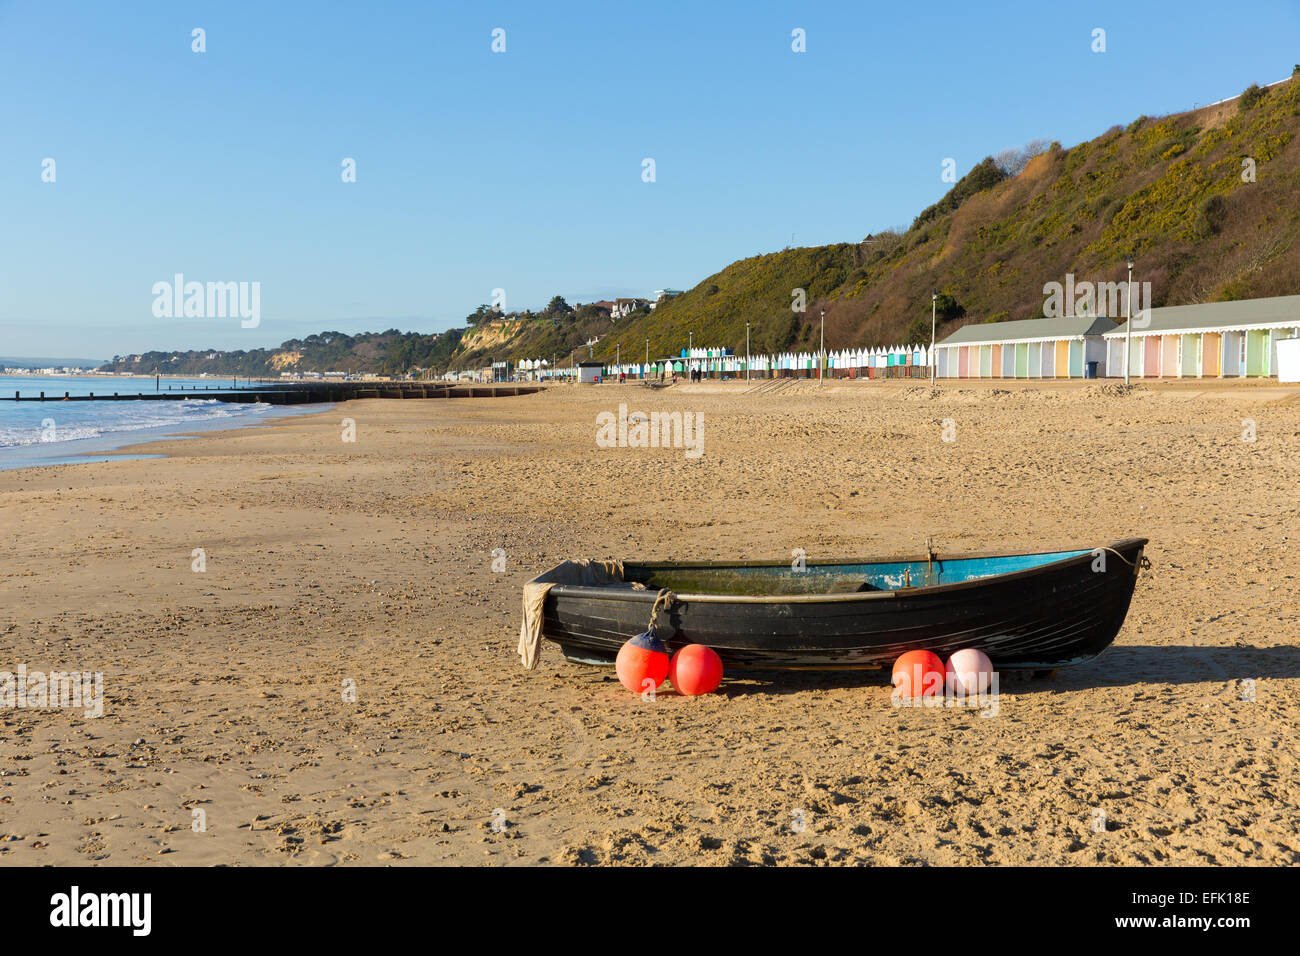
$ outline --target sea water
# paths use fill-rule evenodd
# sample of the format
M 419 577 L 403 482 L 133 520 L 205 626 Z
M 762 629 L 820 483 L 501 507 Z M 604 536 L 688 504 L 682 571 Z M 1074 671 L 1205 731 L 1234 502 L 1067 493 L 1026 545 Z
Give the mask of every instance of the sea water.
M 163 378 L 156 383 L 154 378 L 24 376 L 0 376 L 0 469 L 81 462 L 121 457 L 102 454 L 115 448 L 178 433 L 236 427 L 284 414 L 318 410 L 320 406 L 273 407 L 264 403 L 228 403 L 198 398 L 149 400 L 150 395 L 202 389 L 230 388 L 230 380 Z M 99 401 L 98 396 L 111 396 L 114 392 L 124 395 L 145 394 L 145 400 Z M 45 393 L 45 401 L 11 401 L 16 391 L 26 398 Z M 96 395 L 93 401 L 61 401 L 65 395 Z

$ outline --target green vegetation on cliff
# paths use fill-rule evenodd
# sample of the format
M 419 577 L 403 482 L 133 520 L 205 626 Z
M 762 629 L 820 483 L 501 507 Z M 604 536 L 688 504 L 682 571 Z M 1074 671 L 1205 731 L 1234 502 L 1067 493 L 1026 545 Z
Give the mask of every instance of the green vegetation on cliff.
M 187 376 L 203 374 L 275 379 L 284 371 L 314 372 L 336 371 L 399 375 L 413 368 L 446 368 L 459 345 L 464 330 L 456 329 L 436 334 L 403 333 L 394 329 L 381 333 L 363 333 L 355 336 L 337 332 L 326 332 L 284 342 L 278 349 L 239 350 L 235 351 L 195 350 L 183 352 L 150 351 L 139 355 L 117 356 L 100 368 L 117 372 L 152 373 Z
M 1137 258 L 1136 280 L 1150 282 L 1155 306 L 1300 293 L 1300 152 L 1293 146 L 1300 129 L 1300 79 L 1269 87 L 1254 86 L 1232 102 L 1160 118 L 1143 117 L 1068 149 L 1040 142 L 980 161 L 938 201 L 918 215 L 909 228 L 869 236 L 861 242 L 785 250 L 736 261 L 659 307 L 616 319 L 591 305 L 571 307 L 557 295 L 543 311 L 499 315 L 482 306 L 469 318 L 470 329 L 429 336 L 390 332 L 351 337 L 328 332 L 272 351 L 236 353 L 208 362 L 245 375 L 271 374 L 277 354 L 300 351 L 300 368 L 399 372 L 409 367 L 467 368 L 502 360 L 554 358 L 562 363 L 577 349 L 611 361 L 619 346 L 625 361 L 639 361 L 648 347 L 652 358 L 678 352 L 688 343 L 744 349 L 747 322 L 754 352 L 817 348 L 823 309 L 827 348 L 868 347 L 929 340 L 931 294 L 938 292 L 940 338 L 964 324 L 1040 316 L 1045 282 L 1062 282 L 1067 273 L 1092 281 L 1121 281 L 1128 255 Z M 178 366 L 161 363 L 151 355 L 131 370 L 207 371 L 195 353 L 185 353 Z M 804 312 L 792 310 L 802 290 Z

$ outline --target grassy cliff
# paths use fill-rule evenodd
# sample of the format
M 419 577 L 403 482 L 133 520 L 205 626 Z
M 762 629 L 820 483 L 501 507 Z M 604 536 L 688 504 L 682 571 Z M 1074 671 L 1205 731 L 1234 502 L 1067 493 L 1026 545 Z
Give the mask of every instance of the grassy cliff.
M 940 291 L 940 336 L 968 323 L 1040 316 L 1045 282 L 1063 282 L 1066 272 L 1090 281 L 1121 281 L 1129 254 L 1137 259 L 1136 280 L 1151 282 L 1154 306 L 1300 293 L 1300 85 L 1296 78 L 1266 89 L 1254 87 L 1227 103 L 1161 118 L 1142 117 L 1067 150 L 1055 143 L 1008 160 L 986 158 L 907 228 L 867 237 L 860 242 L 785 250 L 734 262 L 658 308 L 615 320 L 591 306 L 516 314 L 436 336 L 390 332 L 353 336 L 326 333 L 262 352 L 150 356 L 118 367 L 171 372 L 217 371 L 276 375 L 290 353 L 300 353 L 290 367 L 397 373 L 411 366 L 467 369 L 502 360 L 552 357 L 563 363 L 576 350 L 612 361 L 619 344 L 626 361 L 655 356 L 678 352 L 691 337 L 697 345 L 744 348 L 747 321 L 754 352 L 817 348 L 820 312 L 825 309 L 827 347 L 876 346 L 929 340 L 931 292 Z M 805 294 L 805 312 L 791 310 L 798 288 Z
M 325 332 L 285 342 L 279 348 L 229 351 L 195 350 L 180 352 L 152 351 L 137 355 L 117 356 L 100 367 L 105 370 L 150 374 L 157 370 L 160 374 L 187 376 L 200 374 L 276 378 L 283 372 L 336 371 L 398 375 L 411 368 L 445 368 L 459 348 L 463 330 L 456 329 L 436 334 L 403 333 L 395 329 L 380 333 L 347 334 L 336 332 Z
M 819 313 L 825 308 L 827 347 L 876 346 L 929 338 L 931 291 L 942 292 L 941 335 L 968 323 L 1041 316 L 1044 284 L 1073 273 L 1082 280 L 1123 280 L 1127 256 L 1136 258 L 1135 280 L 1150 281 L 1155 306 L 1300 293 L 1300 153 L 1294 144 L 1300 129 L 1300 80 L 1265 89 L 1251 88 L 1242 97 L 1217 106 L 1160 118 L 1143 117 L 1067 150 L 1054 143 L 1011 177 L 987 159 L 902 233 L 869 237 L 862 243 L 787 251 L 734 263 L 682 296 L 602 340 L 601 354 L 611 354 L 614 343 L 652 342 L 680 348 L 693 328 L 697 344 L 743 346 L 746 320 L 760 330 L 751 341 L 755 350 L 817 346 Z M 808 290 L 808 310 L 799 317 L 789 310 L 794 287 Z

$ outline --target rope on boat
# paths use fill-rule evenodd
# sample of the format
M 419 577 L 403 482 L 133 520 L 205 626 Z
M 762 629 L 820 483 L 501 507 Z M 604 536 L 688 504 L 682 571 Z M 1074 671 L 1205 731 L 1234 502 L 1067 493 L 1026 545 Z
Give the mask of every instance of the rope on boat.
M 657 622 L 658 615 L 661 609 L 666 610 L 676 603 L 678 599 L 674 592 L 666 588 L 660 590 L 657 595 L 653 606 L 648 629 L 651 633 L 655 630 Z
M 1135 567 L 1135 563 L 1127 559 L 1118 551 L 1113 548 L 1108 547 L 1104 547 L 1099 550 L 1110 552 L 1120 558 L 1124 563 L 1130 567 Z M 1151 567 L 1151 563 L 1145 554 L 1142 554 L 1137 565 L 1141 570 L 1149 570 Z

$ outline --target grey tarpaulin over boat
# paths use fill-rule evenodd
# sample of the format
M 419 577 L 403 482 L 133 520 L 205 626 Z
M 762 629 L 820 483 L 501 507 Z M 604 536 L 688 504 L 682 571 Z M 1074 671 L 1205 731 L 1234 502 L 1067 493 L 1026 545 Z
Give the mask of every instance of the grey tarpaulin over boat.
M 525 584 L 523 594 L 523 618 L 518 649 L 524 667 L 531 670 L 536 667 L 540 646 L 544 604 L 551 587 L 557 584 L 601 587 L 624 583 L 622 562 L 579 559 L 564 562 Z M 636 583 L 627 585 L 639 590 L 645 587 Z

